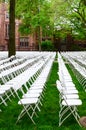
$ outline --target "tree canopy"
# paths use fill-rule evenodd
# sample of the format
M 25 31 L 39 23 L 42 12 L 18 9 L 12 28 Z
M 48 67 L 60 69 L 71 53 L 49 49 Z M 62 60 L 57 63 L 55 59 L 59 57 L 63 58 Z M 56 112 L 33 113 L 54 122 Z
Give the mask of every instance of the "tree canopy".
M 67 34 L 66 33 L 70 32 L 75 38 L 80 39 L 86 39 L 85 37 L 86 33 L 86 0 L 23 0 L 21 3 L 21 0 L 17 0 L 16 3 L 16 17 L 20 19 L 21 19 L 22 22 L 20 26 L 20 32 L 23 34 L 28 34 L 32 32 L 40 26 L 42 29 L 44 34 L 51 35 L 54 33 L 55 33 L 59 36 L 63 37 Z M 0 0 L 0 2 L 7 2 L 10 0 Z
M 16 3 L 16 17 L 19 19 L 21 19 L 20 29 L 21 34 L 28 34 L 26 35 L 33 33 L 33 32 L 38 30 L 39 35 L 40 34 L 40 30 L 42 30 L 43 35 L 52 36 L 53 34 L 57 36 L 58 37 L 65 37 L 69 32 L 74 38 L 79 39 L 86 39 L 86 4 L 86 0 L 23 0 L 21 3 L 21 0 L 17 0 Z M 10 0 L 0 0 L 6 2 Z
M 57 29 L 59 34 L 59 32 L 63 32 L 64 29 L 64 33 L 70 32 L 72 36 L 73 35 L 75 38 L 82 39 L 86 39 L 85 37 L 86 35 L 86 0 L 60 0 L 54 1 L 56 0 L 51 0 L 52 2 L 51 7 L 54 12 L 53 13 L 53 18 L 56 31 Z M 62 36 L 62 33 L 61 34 Z
M 20 27 L 21 33 L 25 33 L 26 34 L 30 33 L 39 26 L 43 27 L 41 28 L 46 28 L 46 24 L 48 27 L 50 16 L 49 11 L 50 5 L 49 7 L 49 2 L 48 2 L 45 0 L 36 0 L 30 1 L 32 0 L 26 0 L 22 1 L 22 2 L 21 4 L 21 0 L 17 0 L 16 7 L 16 16 L 22 20 L 22 23 Z
M 45 34 L 46 33 L 47 35 L 51 35 L 55 33 L 59 36 L 64 37 L 67 33 L 71 33 L 74 37 L 82 39 L 85 39 L 86 31 L 86 0 L 32 0 L 25 0 L 21 2 L 21 0 L 17 0 L 16 3 L 16 17 L 20 18 L 22 21 L 22 25 L 21 23 L 20 29 L 21 33 L 25 33 L 26 34 L 30 33 L 36 29 L 40 26 Z

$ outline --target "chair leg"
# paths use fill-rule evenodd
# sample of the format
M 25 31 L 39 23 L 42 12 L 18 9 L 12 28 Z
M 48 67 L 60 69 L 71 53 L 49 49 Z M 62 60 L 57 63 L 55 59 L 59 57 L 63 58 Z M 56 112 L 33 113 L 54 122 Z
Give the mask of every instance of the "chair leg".
M 32 117 L 34 117 L 30 115 L 29 111 L 31 107 L 30 105 L 26 106 L 23 105 L 24 108 L 23 109 L 19 115 L 17 121 L 16 122 L 17 124 L 19 120 L 27 113 L 27 114 L 33 123 L 34 124 L 36 124 Z
M 6 95 L 8 100 L 11 101 L 11 100 L 8 95 L 6 91 L 5 94 Z
M 7 103 L 5 101 L 2 97 L 1 95 L 0 97 L 5 106 L 7 106 Z

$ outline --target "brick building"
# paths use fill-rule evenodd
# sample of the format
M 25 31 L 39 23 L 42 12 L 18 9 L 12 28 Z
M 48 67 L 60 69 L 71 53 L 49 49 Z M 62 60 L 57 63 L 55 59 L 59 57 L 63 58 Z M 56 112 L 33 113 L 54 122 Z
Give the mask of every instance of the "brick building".
M 18 30 L 19 28 L 20 21 L 17 18 L 15 21 L 15 36 L 16 46 L 16 50 L 28 51 L 29 50 L 38 50 L 39 46 L 38 48 L 38 34 L 36 33 L 26 36 L 21 36 Z M 5 3 L 0 3 L 0 50 L 8 50 L 9 32 L 9 20 L 8 5 Z M 47 37 L 49 36 L 42 37 L 42 29 L 41 32 L 41 41 L 50 40 L 52 41 L 55 47 L 55 50 L 62 51 L 71 50 L 71 46 L 72 44 L 76 44 L 82 47 L 86 48 L 86 40 L 84 41 L 76 40 L 72 39 L 72 37 L 68 34 L 66 38 L 64 39 L 63 39 L 56 37 L 57 38 L 53 37 Z
M 8 48 L 9 34 L 9 17 L 8 8 L 7 10 L 8 6 L 6 3 L 0 3 L 0 50 L 7 50 Z M 37 42 L 36 35 L 34 34 L 27 36 L 21 36 L 18 30 L 19 28 L 20 21 L 17 19 L 15 21 L 15 36 L 16 46 L 16 50 L 37 50 L 38 47 Z

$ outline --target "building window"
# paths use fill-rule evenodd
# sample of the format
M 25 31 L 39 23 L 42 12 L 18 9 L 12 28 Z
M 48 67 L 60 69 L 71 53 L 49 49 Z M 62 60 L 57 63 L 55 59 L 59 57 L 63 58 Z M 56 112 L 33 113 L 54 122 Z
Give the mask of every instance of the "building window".
M 6 24 L 5 27 L 5 37 L 8 38 L 9 36 L 9 24 Z
M 20 40 L 20 47 L 28 47 L 29 45 L 28 38 L 26 37 L 21 37 Z
M 9 14 L 10 13 L 6 12 L 5 17 L 7 19 L 9 19 Z

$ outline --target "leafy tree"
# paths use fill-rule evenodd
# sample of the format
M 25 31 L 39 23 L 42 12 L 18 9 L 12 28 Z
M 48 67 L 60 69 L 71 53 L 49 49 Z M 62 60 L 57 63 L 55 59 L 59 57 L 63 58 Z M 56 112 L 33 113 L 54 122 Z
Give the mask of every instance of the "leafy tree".
M 86 0 L 56 0 L 58 1 L 52 0 L 51 9 L 52 7 L 53 13 L 53 18 L 52 18 L 54 22 L 55 27 L 54 25 L 55 34 L 56 32 L 59 36 L 59 32 L 62 32 L 63 34 L 63 30 L 66 36 L 67 32 L 74 36 L 74 37 L 82 39 L 85 39 L 86 33 Z M 63 37 L 65 36 L 60 33 L 62 37 L 63 35 Z
M 86 35 L 86 4 L 85 0 L 77 0 L 79 1 L 74 1 L 73 5 L 71 7 L 71 11 L 70 20 L 73 25 L 74 29 L 73 28 L 73 32 L 76 37 L 76 38 L 81 39 L 86 39 L 85 37 Z
M 49 11 L 50 6 L 48 1 L 44 0 L 45 1 L 41 0 L 36 0 L 30 1 L 32 0 L 26 0 L 22 1 L 22 2 L 21 4 L 21 0 L 17 0 L 16 9 L 16 17 L 20 18 L 22 22 L 20 26 L 20 31 L 22 34 L 26 34 L 26 35 L 30 33 L 30 34 L 36 32 L 37 32 L 38 36 L 39 48 L 40 51 L 41 49 L 41 44 L 40 44 L 42 40 L 42 33 L 46 35 L 47 34 L 50 32 L 50 25 L 49 27 L 50 19 L 50 11 L 49 13 L 50 9 Z
M 20 29 L 21 34 L 27 35 L 32 33 L 32 34 L 36 32 L 38 37 L 39 46 L 39 50 L 41 50 L 42 35 L 45 36 L 51 36 L 55 35 L 55 36 L 64 38 L 69 32 L 74 37 L 78 39 L 86 39 L 86 4 L 86 0 L 23 0 L 21 3 L 21 0 L 17 0 L 16 3 L 16 17 L 22 20 L 21 21 Z M 12 42 L 9 41 L 9 48 L 11 53 L 12 53 L 13 47 L 14 49 L 13 53 L 15 54 L 15 49 L 14 42 L 12 45 L 11 43 L 16 40 L 12 40 Z M 12 2 L 16 0 L 10 0 L 10 4 L 13 9 L 11 10 L 15 12 L 15 3 Z M 13 28 L 11 33 L 11 30 L 10 33 L 10 38 L 12 38 L 13 32 L 16 30 L 14 29 Z M 11 16 L 11 12 L 10 14 L 10 20 L 12 20 L 11 22 L 9 23 L 11 24 L 12 21 L 13 17 L 15 17 L 15 14 Z M 12 27 L 14 27 L 14 23 L 12 23 L 13 24 L 12 26 L 10 25 L 10 31 Z M 10 52 L 9 55 L 11 55 Z M 13 37 L 15 37 L 14 35 Z

